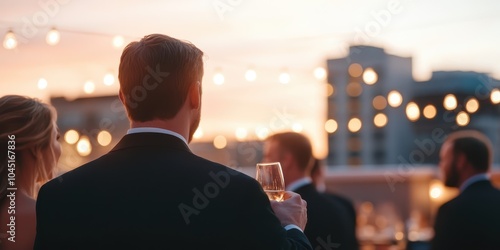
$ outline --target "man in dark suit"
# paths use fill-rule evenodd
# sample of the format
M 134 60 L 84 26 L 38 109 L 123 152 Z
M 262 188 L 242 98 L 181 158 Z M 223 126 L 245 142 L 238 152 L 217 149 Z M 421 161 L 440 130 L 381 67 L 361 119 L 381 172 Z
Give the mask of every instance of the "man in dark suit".
M 307 211 L 308 217 L 308 221 L 304 232 L 311 243 L 314 249 L 358 249 L 358 245 L 356 240 L 352 216 L 342 204 L 336 200 L 330 199 L 317 191 L 310 178 L 310 173 L 314 160 L 312 153 L 312 148 L 309 140 L 302 134 L 290 132 L 285 132 L 272 135 L 266 141 L 264 148 L 264 161 L 269 162 L 280 162 L 282 166 L 286 189 L 292 191 L 299 193 L 303 199 L 307 201 L 308 207 Z
M 329 192 L 326 192 L 325 179 L 324 181 L 325 170 L 321 163 L 320 159 L 315 159 L 313 165 L 311 169 L 311 174 L 310 174 L 312 182 L 316 188 L 321 194 L 330 199 L 335 200 L 335 202 L 341 204 L 348 213 L 350 219 L 353 226 L 353 234 L 356 235 L 356 211 L 353 204 L 351 200 L 341 195 Z
M 35 249 L 312 249 L 302 231 L 307 220 L 305 203 L 298 194 L 287 192 L 285 202 L 270 202 L 260 186 L 254 179 L 224 166 L 194 155 L 187 146 L 200 121 L 201 98 L 201 84 L 203 72 L 203 52 L 192 44 L 163 35 L 153 34 L 130 44 L 125 48 L 121 57 L 119 69 L 120 90 L 119 95 L 127 111 L 132 128 L 109 153 L 72 171 L 48 183 L 41 188 L 37 203 L 37 232 Z
M 435 222 L 435 236 L 432 243 L 432 250 L 454 250 L 469 249 L 487 250 L 500 249 L 500 191 L 492 186 L 487 174 L 492 162 L 492 148 L 489 139 L 477 131 L 459 131 L 449 135 L 443 144 L 440 153 L 440 161 L 439 165 L 444 177 L 445 186 L 460 188 L 460 194 L 440 207 Z

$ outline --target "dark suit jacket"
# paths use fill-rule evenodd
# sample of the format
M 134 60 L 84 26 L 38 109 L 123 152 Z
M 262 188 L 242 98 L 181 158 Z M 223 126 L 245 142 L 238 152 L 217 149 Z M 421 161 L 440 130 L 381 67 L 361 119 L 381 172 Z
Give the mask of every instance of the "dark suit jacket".
M 357 217 L 356 211 L 352 202 L 352 201 L 345 197 L 337 194 L 331 193 L 323 193 L 321 194 L 327 197 L 327 198 L 332 199 L 334 203 L 340 204 L 346 211 L 349 216 L 349 220 L 351 225 L 352 225 L 352 234 L 355 238 L 356 232 L 356 215 Z
M 432 249 L 437 250 L 472 250 L 496 250 L 500 249 L 500 190 L 493 187 L 490 181 L 484 180 L 472 184 L 463 191 L 460 195 L 446 203 L 440 207 L 436 218 L 435 227 L 435 237 L 432 243 Z
M 351 216 L 343 204 L 320 193 L 316 189 L 313 184 L 307 184 L 294 191 L 299 193 L 307 203 L 307 207 L 308 221 L 304 232 L 311 243 L 314 249 L 326 249 L 345 250 L 358 249 L 358 245 L 356 239 L 354 227 Z
M 226 167 L 194 155 L 183 141 L 173 136 L 157 133 L 126 134 L 111 152 L 47 183 L 40 190 L 37 202 L 37 234 L 34 249 L 298 249 L 311 249 L 304 234 L 296 229 L 285 231 L 271 209 L 269 200 L 258 183 L 252 178 Z

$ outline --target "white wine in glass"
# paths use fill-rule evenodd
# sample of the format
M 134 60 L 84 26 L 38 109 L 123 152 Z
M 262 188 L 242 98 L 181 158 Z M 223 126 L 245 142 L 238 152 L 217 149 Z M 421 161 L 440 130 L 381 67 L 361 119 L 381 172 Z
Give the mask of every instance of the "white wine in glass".
M 270 200 L 282 201 L 285 189 L 284 179 L 280 163 L 278 161 L 273 163 L 258 163 L 256 167 L 256 178 L 263 188 L 265 192 L 268 196 Z

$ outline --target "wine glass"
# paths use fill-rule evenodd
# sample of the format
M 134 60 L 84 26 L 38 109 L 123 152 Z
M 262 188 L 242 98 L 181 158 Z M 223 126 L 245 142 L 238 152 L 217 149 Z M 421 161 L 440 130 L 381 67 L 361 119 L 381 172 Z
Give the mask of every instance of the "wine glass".
M 274 162 L 272 163 L 257 163 L 256 168 L 256 180 L 260 183 L 270 200 L 282 201 L 285 189 L 284 179 L 281 166 L 279 162 Z

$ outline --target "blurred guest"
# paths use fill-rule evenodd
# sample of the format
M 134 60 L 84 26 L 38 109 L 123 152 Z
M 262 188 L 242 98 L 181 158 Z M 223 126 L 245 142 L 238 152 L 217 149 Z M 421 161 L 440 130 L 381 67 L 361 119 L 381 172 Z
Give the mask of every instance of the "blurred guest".
M 61 149 L 58 141 L 59 135 L 56 123 L 56 114 L 54 108 L 35 99 L 14 95 L 8 95 L 0 98 L 0 146 L 0 217 L 2 222 L 0 226 L 0 249 L 32 249 L 35 238 L 36 224 L 35 200 L 38 192 L 38 187 L 53 177 L 53 170 L 61 154 Z
M 351 200 L 341 195 L 330 192 L 326 192 L 325 177 L 325 170 L 321 163 L 320 159 L 314 159 L 313 166 L 311 170 L 311 176 L 312 182 L 320 193 L 326 197 L 333 200 L 337 203 L 342 204 L 348 213 L 353 226 L 354 234 L 356 233 L 356 211 L 353 204 Z
M 305 203 L 298 194 L 288 192 L 284 202 L 270 202 L 260 185 L 255 179 L 224 166 L 204 159 L 192 153 L 187 145 L 200 123 L 203 67 L 203 52 L 192 44 L 165 35 L 153 34 L 128 45 L 122 53 L 119 68 L 120 91 L 119 96 L 125 107 L 131 124 L 131 129 L 110 152 L 99 158 L 61 176 L 62 181 L 51 181 L 41 188 L 37 206 L 37 232 L 35 249 L 312 249 L 302 231 L 307 221 Z
M 440 207 L 435 222 L 435 236 L 432 243 L 432 249 L 441 250 L 479 249 L 484 250 L 500 249 L 500 190 L 493 187 L 487 174 L 492 163 L 492 147 L 488 138 L 479 132 L 475 131 L 459 131 L 449 135 L 441 147 L 439 165 L 444 177 L 444 184 L 449 187 L 460 188 L 460 194 Z
M 358 245 L 356 240 L 352 214 L 340 201 L 328 198 L 324 195 L 318 192 L 312 181 L 310 174 L 315 160 L 312 154 L 312 148 L 309 140 L 302 134 L 291 132 L 285 132 L 272 135 L 266 141 L 264 148 L 264 162 L 280 162 L 282 166 L 286 189 L 290 191 L 298 192 L 307 203 L 307 208 L 308 222 L 305 229 L 305 232 L 314 249 L 358 249 Z

